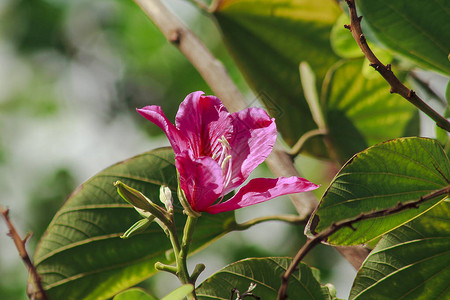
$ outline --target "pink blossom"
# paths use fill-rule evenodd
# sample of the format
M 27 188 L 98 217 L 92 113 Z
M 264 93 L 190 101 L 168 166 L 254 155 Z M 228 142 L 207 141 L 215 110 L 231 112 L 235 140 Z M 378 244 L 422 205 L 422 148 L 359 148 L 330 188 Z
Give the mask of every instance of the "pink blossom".
M 180 175 L 180 186 L 193 210 L 199 212 L 207 212 L 212 214 L 229 211 L 263 202 L 282 195 L 313 190 L 319 187 L 305 179 L 297 177 L 263 178 L 252 179 L 244 186 L 229 200 L 223 200 L 224 195 L 242 185 L 254 169 L 265 160 L 272 150 L 277 134 L 275 121 L 261 108 L 249 108 L 230 114 L 219 99 L 213 96 L 202 96 L 204 92 L 198 91 L 188 95 L 180 105 L 174 125 L 166 117 L 159 106 L 148 106 L 137 110 L 140 114 L 161 128 L 167 136 L 175 153 L 176 167 Z

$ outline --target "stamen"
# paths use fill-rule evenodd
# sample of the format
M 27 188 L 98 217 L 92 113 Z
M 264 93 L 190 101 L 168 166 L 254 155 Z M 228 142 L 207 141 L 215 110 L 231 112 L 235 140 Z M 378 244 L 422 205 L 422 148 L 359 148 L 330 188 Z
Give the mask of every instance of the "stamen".
M 220 143 L 228 149 L 230 149 L 231 148 L 229 143 L 223 135 L 222 138 L 218 140 Z
M 231 159 L 231 155 L 227 155 L 229 156 L 226 156 L 221 165 L 221 167 L 225 174 L 225 168 L 227 161 Z
M 222 147 L 221 151 L 219 151 L 212 155 L 212 159 L 216 160 L 219 165 L 220 165 L 223 172 L 223 176 L 224 180 L 223 184 L 224 188 L 228 186 L 228 185 L 231 181 L 232 177 L 232 155 L 228 154 L 231 147 L 225 136 L 221 135 L 223 136 L 217 140 L 222 146 Z M 225 195 L 223 193 L 217 203 L 217 204 L 222 202 Z
M 215 153 L 212 157 L 215 161 L 216 160 L 221 166 L 226 159 L 228 151 L 231 148 L 228 142 L 225 137 L 225 136 L 222 135 L 222 138 L 220 138 L 219 137 L 218 142 L 222 144 L 222 150 L 219 152 Z
M 227 187 L 231 180 L 232 174 L 232 167 L 231 169 L 232 163 L 231 156 L 230 154 L 227 158 L 227 161 L 229 161 L 227 170 L 225 171 L 224 172 L 225 176 L 224 185 L 222 186 Z M 224 170 L 223 167 L 222 169 Z

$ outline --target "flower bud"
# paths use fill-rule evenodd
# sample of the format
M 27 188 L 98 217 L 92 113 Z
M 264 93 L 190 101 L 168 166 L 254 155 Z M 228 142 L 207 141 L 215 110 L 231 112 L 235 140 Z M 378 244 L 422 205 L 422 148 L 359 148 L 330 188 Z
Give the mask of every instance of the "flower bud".
M 159 219 L 163 223 L 167 225 L 170 222 L 168 218 L 167 212 L 159 206 L 155 204 L 149 199 L 140 192 L 128 186 L 120 181 L 116 181 L 114 184 L 117 188 L 119 195 L 126 201 L 132 205 L 136 208 L 149 212 L 150 214 Z M 138 209 L 138 211 L 142 216 L 142 214 Z M 143 216 L 147 218 L 147 216 Z
M 173 211 L 173 200 L 171 190 L 166 186 L 162 185 L 160 188 L 160 201 L 165 205 L 166 209 L 169 213 L 172 213 Z
M 114 184 L 115 187 L 117 187 L 117 191 L 122 198 L 129 203 L 134 206 L 143 210 L 147 211 L 151 211 L 153 202 L 140 192 L 128 186 L 122 182 L 117 180 Z

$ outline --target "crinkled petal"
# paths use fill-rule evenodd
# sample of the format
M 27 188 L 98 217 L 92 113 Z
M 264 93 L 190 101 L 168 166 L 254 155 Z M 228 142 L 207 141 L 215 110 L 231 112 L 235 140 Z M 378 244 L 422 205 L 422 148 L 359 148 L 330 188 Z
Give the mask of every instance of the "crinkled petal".
M 227 193 L 241 185 L 255 168 L 265 160 L 272 150 L 276 141 L 277 133 L 275 121 L 269 117 L 267 113 L 262 109 L 258 108 L 249 108 L 232 114 L 234 131 L 230 142 L 232 159 L 231 158 L 232 172 L 231 181 L 225 188 L 225 192 Z
M 222 170 L 215 160 L 209 157 L 205 157 L 195 158 L 191 150 L 187 150 L 176 156 L 175 160 L 176 166 L 180 176 L 180 187 L 184 192 L 193 210 L 200 212 L 204 211 L 222 195 L 223 189 L 223 177 Z
M 306 179 L 293 176 L 288 178 L 282 177 L 274 179 L 268 178 L 258 178 L 250 180 L 247 185 L 243 186 L 232 198 L 224 202 L 210 206 L 206 211 L 212 214 L 235 210 L 244 207 L 252 205 L 266 201 L 282 195 L 290 194 L 314 190 L 319 187 L 319 186 L 306 180 Z
M 177 128 L 183 136 L 188 139 L 196 157 L 205 156 L 212 156 L 222 150 L 222 146 L 218 140 L 224 137 L 230 139 L 233 128 L 230 114 L 217 97 L 211 96 L 202 96 L 203 92 L 199 91 L 188 95 L 180 105 L 175 122 Z
M 167 137 L 170 142 L 175 154 L 180 154 L 183 150 L 187 148 L 189 144 L 186 139 L 182 136 L 175 126 L 169 121 L 163 112 L 160 106 L 156 106 L 152 105 L 153 106 L 146 106 L 136 111 L 148 120 L 152 122 L 158 126 L 163 130 Z

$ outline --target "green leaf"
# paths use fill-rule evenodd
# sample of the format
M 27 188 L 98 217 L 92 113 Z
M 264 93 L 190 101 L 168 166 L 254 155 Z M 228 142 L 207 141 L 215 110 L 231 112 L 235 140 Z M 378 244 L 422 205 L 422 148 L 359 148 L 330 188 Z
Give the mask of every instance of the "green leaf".
M 143 289 L 139 288 L 131 288 L 116 295 L 113 299 L 114 300 L 157 300 L 157 299 L 150 295 L 146 293 Z
M 137 156 L 114 165 L 102 171 L 80 186 L 69 198 L 53 219 L 36 250 L 34 260 L 38 271 L 42 278 L 44 287 L 52 299 L 105 299 L 141 281 L 155 273 L 154 264 L 158 261 L 168 264 L 173 263 L 165 258 L 165 254 L 171 247 L 169 240 L 157 224 L 153 223 L 143 232 L 125 240 L 120 238 L 125 231 L 142 218 L 131 205 L 127 203 L 119 196 L 113 183 L 118 180 L 140 191 L 151 199 L 159 199 L 160 185 L 164 184 L 174 191 L 177 185 L 177 179 L 173 151 L 168 148 L 161 148 Z M 199 219 L 191 247 L 194 251 L 216 239 L 228 231 L 228 225 L 234 223 L 234 212 L 215 215 L 205 214 Z M 179 205 L 175 209 L 176 224 L 181 233 L 185 220 Z
M 449 281 L 450 277 L 450 257 L 448 253 L 450 248 L 450 203 L 443 202 L 422 216 L 407 224 L 385 235 L 366 260 L 357 275 L 349 299 L 443 299 L 450 299 Z
M 188 284 L 184 284 L 186 285 L 183 285 L 174 290 L 170 293 L 161 299 L 162 300 L 182 300 L 190 293 L 194 290 L 194 289 L 193 285 Z
M 328 75 L 329 80 L 323 91 L 322 97 L 325 117 L 332 143 L 343 163 L 353 155 L 377 143 L 390 139 L 401 137 L 405 135 L 417 135 L 419 131 L 418 111 L 415 107 L 398 95 L 390 93 L 388 85 L 380 75 L 373 79 L 368 79 L 361 74 L 363 59 L 343 61 L 333 66 Z M 416 125 L 411 131 L 411 124 Z
M 450 163 L 442 148 L 436 140 L 422 138 L 401 138 L 376 145 L 357 154 L 345 164 L 336 176 L 328 188 L 314 214 L 310 219 L 306 228 L 307 234 L 314 234 L 323 230 L 335 222 L 355 217 L 362 213 L 394 207 L 400 202 L 405 202 L 417 200 L 431 192 L 445 188 L 450 184 Z M 410 209 L 388 216 L 360 221 L 353 226 L 356 230 L 349 228 L 343 228 L 328 238 L 329 243 L 337 245 L 352 245 L 366 243 L 400 226 L 424 213 L 449 195 L 444 195 L 423 203 L 416 209 Z
M 394 1 L 388 0 L 360 0 L 357 2 L 361 13 L 364 17 L 362 22 L 366 21 L 370 26 L 379 40 L 393 51 L 402 55 L 417 63 L 421 67 L 438 71 L 448 75 L 450 74 L 450 63 L 449 59 L 450 41 L 450 12 L 447 0 L 423 1 L 398 0 Z
M 311 66 L 318 79 L 316 88 L 320 88 L 324 77 L 330 66 L 338 60 L 337 56 L 333 52 L 329 43 L 330 30 L 340 13 L 338 5 L 332 0 L 295 0 L 291 1 L 279 0 L 223 0 L 214 13 L 221 29 L 227 46 L 242 72 L 255 92 L 264 103 L 272 116 L 276 118 L 278 127 L 285 141 L 291 146 L 306 132 L 316 128 L 304 96 L 299 79 L 298 67 L 301 61 L 305 61 Z M 320 155 L 326 155 L 321 143 L 316 143 L 309 150 Z
M 286 270 L 291 262 L 291 258 L 268 257 L 270 258 L 252 258 L 239 261 L 229 265 L 216 273 L 206 280 L 197 288 L 196 293 L 199 300 L 212 299 L 221 299 L 226 300 L 230 299 L 231 291 L 236 288 L 241 295 L 248 290 L 252 283 L 257 284 L 252 293 L 262 299 L 276 299 L 277 293 L 281 283 L 281 276 Z M 287 295 L 292 297 L 287 299 L 300 299 L 304 300 L 313 299 L 331 299 L 328 287 L 321 286 L 314 276 L 311 268 L 305 264 L 300 263 L 298 272 L 294 272 L 293 276 L 290 278 Z

